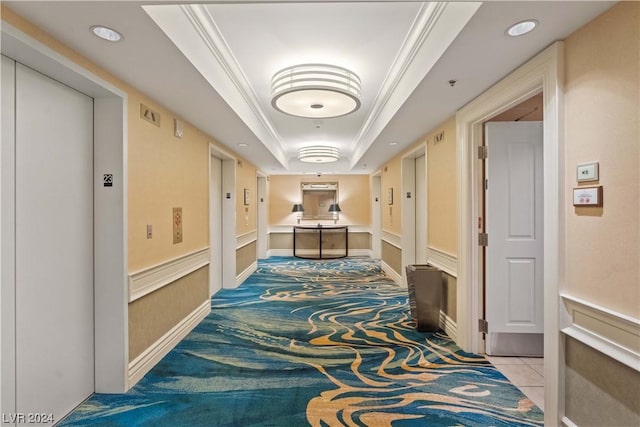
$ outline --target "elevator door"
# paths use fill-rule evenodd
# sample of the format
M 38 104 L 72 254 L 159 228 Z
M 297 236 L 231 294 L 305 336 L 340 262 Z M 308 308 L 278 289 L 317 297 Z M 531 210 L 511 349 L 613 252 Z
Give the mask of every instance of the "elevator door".
M 55 423 L 94 392 L 93 223 L 93 99 L 18 63 L 15 75 L 15 178 L 16 284 L 15 288 L 16 328 L 16 408 L 18 413 L 52 413 Z

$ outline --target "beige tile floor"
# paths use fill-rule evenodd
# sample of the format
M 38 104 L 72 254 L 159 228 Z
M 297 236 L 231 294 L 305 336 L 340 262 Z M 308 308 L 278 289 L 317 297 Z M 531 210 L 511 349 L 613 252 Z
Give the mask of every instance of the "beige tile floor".
M 506 357 L 486 356 L 489 361 L 508 379 L 516 386 L 532 401 L 544 412 L 544 358 Z

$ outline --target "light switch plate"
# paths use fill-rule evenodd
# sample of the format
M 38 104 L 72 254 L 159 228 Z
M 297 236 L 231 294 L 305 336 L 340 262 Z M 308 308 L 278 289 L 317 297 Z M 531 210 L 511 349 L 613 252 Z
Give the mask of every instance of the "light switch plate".
M 580 182 L 599 181 L 599 162 L 590 162 L 592 163 L 579 164 L 576 169 L 577 177 L 577 181 Z

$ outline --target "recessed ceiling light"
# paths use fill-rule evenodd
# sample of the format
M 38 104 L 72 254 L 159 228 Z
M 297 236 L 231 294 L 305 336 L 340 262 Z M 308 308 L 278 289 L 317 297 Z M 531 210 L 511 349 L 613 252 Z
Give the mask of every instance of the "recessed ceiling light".
M 98 37 L 104 40 L 112 42 L 117 42 L 123 39 L 122 34 L 115 30 L 101 25 L 91 26 L 92 33 Z
M 397 142 L 389 142 L 390 147 L 391 146 L 394 146 L 398 144 Z
M 248 147 L 248 144 L 246 143 L 239 143 L 238 146 L 241 147 Z
M 539 21 L 533 20 L 525 20 L 512 25 L 506 30 L 506 34 L 510 36 L 515 37 L 523 35 L 533 30 L 537 25 Z

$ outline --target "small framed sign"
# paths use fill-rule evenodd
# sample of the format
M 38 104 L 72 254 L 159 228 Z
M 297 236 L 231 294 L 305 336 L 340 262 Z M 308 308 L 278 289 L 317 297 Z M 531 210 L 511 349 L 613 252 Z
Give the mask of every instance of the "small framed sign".
M 391 186 L 388 190 L 388 205 L 393 205 L 393 189 Z
M 576 170 L 577 181 L 580 182 L 599 181 L 599 162 L 593 162 L 591 163 L 581 164 L 577 165 Z
M 586 187 L 574 188 L 573 193 L 573 205 L 581 207 L 585 206 L 592 207 L 603 207 L 603 186 L 597 186 L 595 187 Z
M 247 206 L 250 204 L 250 193 L 249 189 L 244 188 L 244 205 Z

